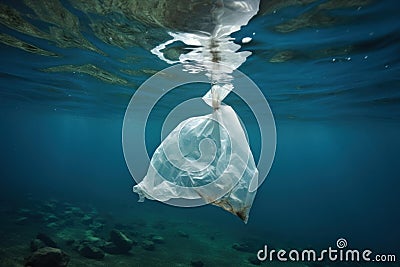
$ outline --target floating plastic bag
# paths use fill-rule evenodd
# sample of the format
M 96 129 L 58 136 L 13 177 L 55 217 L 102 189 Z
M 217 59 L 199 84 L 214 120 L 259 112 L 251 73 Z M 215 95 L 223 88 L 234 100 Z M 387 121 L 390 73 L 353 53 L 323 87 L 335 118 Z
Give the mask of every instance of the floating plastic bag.
M 249 212 L 256 194 L 258 183 L 258 172 L 242 126 L 235 112 L 230 106 L 220 103 L 232 89 L 229 85 L 222 86 L 214 85 L 210 91 L 202 98 L 214 110 L 209 115 L 190 118 L 180 123 L 165 139 L 156 150 L 151 160 L 147 174 L 141 182 L 133 188 L 138 193 L 142 202 L 146 198 L 164 202 L 179 199 L 186 201 L 199 200 L 219 206 L 241 218 L 246 223 L 249 216 Z

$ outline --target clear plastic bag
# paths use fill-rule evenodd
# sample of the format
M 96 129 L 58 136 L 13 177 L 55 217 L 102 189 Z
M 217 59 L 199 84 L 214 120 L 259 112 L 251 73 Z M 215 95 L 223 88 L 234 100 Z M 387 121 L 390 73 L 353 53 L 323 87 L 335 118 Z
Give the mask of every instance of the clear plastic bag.
M 215 85 L 202 99 L 214 109 L 209 115 L 190 118 L 180 123 L 165 139 L 156 150 L 152 157 L 147 174 L 141 182 L 134 187 L 134 192 L 138 193 L 142 202 L 146 198 L 166 202 L 176 199 L 189 201 L 194 200 L 201 200 L 205 203 L 209 203 L 219 206 L 241 218 L 245 222 L 247 222 L 258 184 L 258 172 L 243 128 L 234 110 L 228 105 L 221 104 L 221 100 L 231 91 L 232 87 Z M 184 206 L 192 206 L 188 203 Z

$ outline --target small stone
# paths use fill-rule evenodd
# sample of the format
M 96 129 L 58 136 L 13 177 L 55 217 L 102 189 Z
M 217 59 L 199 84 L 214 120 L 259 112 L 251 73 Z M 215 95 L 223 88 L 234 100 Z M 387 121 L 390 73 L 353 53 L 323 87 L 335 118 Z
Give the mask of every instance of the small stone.
M 248 258 L 248 260 L 251 264 L 256 265 L 261 265 L 261 261 L 255 256 L 252 256 Z
M 249 252 L 251 253 L 255 251 L 256 250 L 253 250 L 252 246 L 251 246 L 247 243 L 234 243 L 232 246 L 232 248 L 238 251 L 245 252 Z
M 153 241 L 148 240 L 144 240 L 142 243 L 143 250 L 144 249 L 150 251 L 151 251 L 155 250 L 155 245 Z
M 90 241 L 90 243 L 94 243 L 102 240 L 100 239 L 102 238 L 97 237 L 92 230 L 89 230 L 85 231 L 85 239 L 86 241 Z
M 46 226 L 46 227 L 51 228 L 57 228 L 58 226 L 59 225 L 55 222 L 51 222 L 52 223 L 48 223 Z
M 165 243 L 164 238 L 162 236 L 158 236 L 156 235 L 152 237 L 152 241 L 155 243 L 156 243 L 160 244 Z
M 58 248 L 58 247 L 55 241 L 54 241 L 47 235 L 43 233 L 38 233 L 36 237 L 36 238 L 40 240 L 48 247 Z
M 204 263 L 200 260 L 192 260 L 191 262 L 191 266 L 196 267 L 203 267 L 204 265 Z
M 124 234 L 122 232 L 115 229 L 110 232 L 110 239 L 113 244 L 117 247 L 121 254 L 122 253 L 127 253 L 131 249 L 133 245 L 133 241 L 131 240 Z
M 36 251 L 29 257 L 25 263 L 25 267 L 66 267 L 69 261 L 69 256 L 59 249 L 57 248 L 47 247 L 43 247 L 45 248 L 41 248 Z
M 30 242 L 30 248 L 32 252 L 34 252 L 41 248 L 46 247 L 46 246 L 43 241 L 42 241 L 39 239 L 35 239 Z
M 100 249 L 87 243 L 83 243 L 78 249 L 78 252 L 83 256 L 90 259 L 103 259 L 105 255 L 105 253 Z

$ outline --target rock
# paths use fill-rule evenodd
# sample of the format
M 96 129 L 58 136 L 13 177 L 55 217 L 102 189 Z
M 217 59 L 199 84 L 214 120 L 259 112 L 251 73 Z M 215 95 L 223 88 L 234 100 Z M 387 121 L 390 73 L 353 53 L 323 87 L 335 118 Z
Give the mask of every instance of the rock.
M 113 242 L 106 242 L 102 247 L 101 245 L 101 249 L 105 252 L 109 254 L 120 254 L 120 253 L 116 245 L 115 246 Z
M 90 243 L 94 243 L 102 240 L 100 239 L 102 238 L 97 237 L 92 230 L 89 230 L 85 231 L 85 239 L 86 241 L 90 241 Z
M 100 249 L 88 243 L 84 243 L 80 245 L 78 249 L 79 254 L 80 254 L 85 257 L 91 259 L 103 259 L 105 255 L 105 253 Z
M 38 233 L 36 237 L 36 238 L 40 240 L 48 247 L 58 248 L 57 244 L 47 235 L 43 233 Z
M 248 260 L 251 264 L 256 265 L 261 265 L 262 262 L 255 256 L 254 255 L 250 257 L 249 256 Z
M 41 248 L 46 247 L 46 245 L 42 240 L 38 239 L 35 239 L 30 242 L 30 248 L 32 252 L 34 252 Z
M 122 254 L 125 253 L 129 252 L 133 245 L 133 241 L 129 239 L 126 235 L 119 231 L 115 229 L 113 229 L 110 233 L 110 240 L 118 249 Z
M 44 247 L 39 249 L 32 254 L 26 261 L 25 266 L 28 267 L 66 267 L 69 261 L 69 256 L 64 253 L 64 252 L 57 248 L 48 247 Z
M 257 251 L 251 244 L 244 242 L 240 243 L 234 243 L 232 246 L 232 248 L 238 251 L 245 252 L 254 253 L 254 251 Z
M 88 236 L 87 235 L 86 240 L 92 242 L 90 243 L 95 243 L 101 241 L 102 241 L 102 239 L 98 237 L 94 236 Z
M 192 260 L 191 262 L 191 266 L 196 267 L 203 267 L 204 265 L 204 263 L 200 260 Z
M 58 228 L 58 224 L 55 222 L 50 222 L 52 223 L 48 223 L 46 226 L 46 227 L 51 228 Z
M 153 241 L 148 240 L 144 240 L 142 243 L 142 247 L 146 250 L 151 251 L 155 250 L 155 245 Z
M 165 243 L 164 238 L 161 236 L 156 236 L 158 235 L 154 236 L 153 235 L 152 240 L 155 244 L 156 243 L 160 244 Z
M 178 231 L 178 236 L 186 238 L 189 238 L 189 234 L 187 234 L 187 233 L 182 231 Z

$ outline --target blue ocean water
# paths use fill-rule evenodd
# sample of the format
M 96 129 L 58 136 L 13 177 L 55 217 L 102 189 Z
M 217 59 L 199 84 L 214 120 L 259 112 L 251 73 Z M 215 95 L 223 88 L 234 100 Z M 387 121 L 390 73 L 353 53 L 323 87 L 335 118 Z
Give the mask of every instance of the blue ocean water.
M 170 39 L 166 29 L 114 10 L 101 1 L 94 1 L 89 9 L 82 1 L 50 1 L 46 4 L 28 1 L 1 1 L 0 32 L 0 99 L 1 147 L 0 214 L 3 223 L 0 255 L 3 266 L 22 266 L 24 257 L 29 255 L 29 241 L 41 230 L 56 235 L 67 228 L 60 223 L 55 228 L 38 219 L 23 225 L 14 225 L 22 215 L 17 211 L 26 207 L 33 213 L 50 200 L 70 203 L 86 211 L 93 208 L 103 215 L 106 225 L 142 223 L 136 231 L 163 234 L 168 240 L 168 230 L 188 232 L 192 238 L 186 247 L 178 249 L 181 240 L 171 238 L 160 249 L 142 254 L 169 264 L 146 263 L 140 256 L 142 252 L 134 247 L 132 257 L 123 258 L 127 265 L 118 265 L 119 258 L 105 257 L 106 265 L 98 261 L 82 263 L 91 266 L 190 266 L 192 260 L 200 259 L 208 266 L 252 266 L 249 262 L 225 257 L 237 252 L 231 246 L 245 239 L 254 245 L 254 253 L 242 252 L 245 258 L 256 255 L 262 244 L 283 248 L 301 247 L 324 248 L 335 245 L 338 238 L 345 238 L 351 247 L 400 256 L 399 170 L 400 162 L 400 21 L 397 14 L 400 7 L 399 1 L 262 1 L 260 11 L 244 28 L 231 35 L 244 51 L 251 51 L 252 55 L 238 68 L 256 83 L 268 101 L 276 121 L 277 141 L 275 160 L 265 181 L 259 189 L 247 224 L 217 207 L 179 208 L 148 200 L 137 204 L 137 195 L 132 192 L 133 180 L 125 163 L 121 141 L 124 113 L 130 99 L 140 85 L 155 73 L 169 66 L 149 51 L 157 45 Z M 171 109 L 187 98 L 203 95 L 208 88 L 199 85 L 169 96 L 153 110 L 146 142 L 151 154 L 159 144 L 162 119 Z M 245 125 L 256 162 L 259 158 L 260 144 L 257 127 L 248 106 L 231 94 L 226 100 L 236 111 Z M 206 233 L 210 228 L 215 236 L 203 247 L 199 245 L 201 233 Z M 70 266 L 78 266 L 79 254 L 72 249 Z M 186 50 L 180 43 L 171 49 L 172 56 Z M 148 225 L 161 221 L 167 224 L 166 229 L 152 228 Z M 13 265 L 4 261 L 14 255 L 19 261 Z M 250 43 L 241 44 L 242 37 L 253 37 Z

